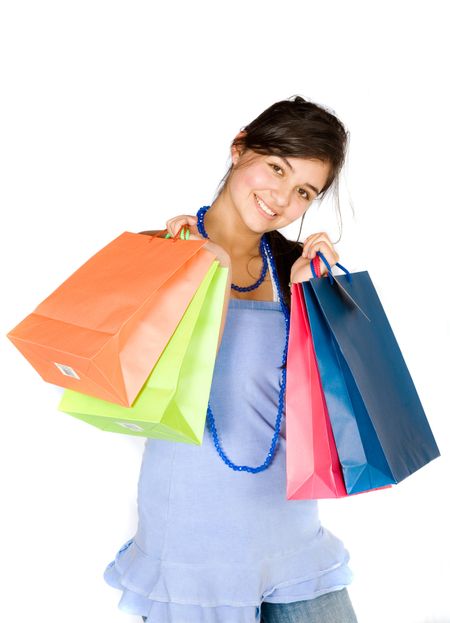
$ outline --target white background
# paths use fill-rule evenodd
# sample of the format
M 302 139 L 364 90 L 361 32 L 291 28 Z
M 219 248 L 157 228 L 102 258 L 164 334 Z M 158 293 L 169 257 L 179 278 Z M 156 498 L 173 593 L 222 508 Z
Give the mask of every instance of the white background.
M 450 621 L 449 579 L 449 327 L 449 149 L 448 32 L 444 2 L 248 1 L 207 2 L 21 1 L 1 2 L 0 25 L 1 96 L 0 100 L 2 331 L 3 336 L 89 257 L 124 230 L 163 229 L 168 218 L 183 213 L 194 214 L 201 205 L 209 204 L 229 162 L 229 146 L 237 131 L 275 101 L 297 94 L 333 109 L 352 134 L 341 185 L 342 239 L 336 246 L 345 267 L 370 272 L 410 371 L 443 456 L 390 490 L 321 503 L 322 522 L 347 544 L 355 577 L 349 591 L 361 623 L 441 623 Z M 2 391 L 1 480 L 2 484 L 0 620 L 10 623 L 25 621 L 108 623 L 138 620 L 116 609 L 121 593 L 103 583 L 103 569 L 136 528 L 136 487 L 144 440 L 100 431 L 57 410 L 59 391 L 42 379 L 4 336 L 1 341 Z M 327 231 L 334 241 L 339 236 L 333 201 L 310 208 L 301 239 L 316 231 Z M 285 233 L 296 239 L 298 224 Z

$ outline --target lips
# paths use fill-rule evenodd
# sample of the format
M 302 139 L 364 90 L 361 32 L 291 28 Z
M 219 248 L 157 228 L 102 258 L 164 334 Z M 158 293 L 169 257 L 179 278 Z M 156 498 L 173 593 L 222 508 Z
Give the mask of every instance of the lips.
M 268 219 L 272 220 L 277 217 L 277 213 L 271 208 L 261 199 L 255 194 L 254 194 L 256 206 L 257 206 L 259 212 L 263 215 Z M 265 205 L 273 212 L 275 212 L 273 216 L 264 211 L 258 203 L 258 198 Z

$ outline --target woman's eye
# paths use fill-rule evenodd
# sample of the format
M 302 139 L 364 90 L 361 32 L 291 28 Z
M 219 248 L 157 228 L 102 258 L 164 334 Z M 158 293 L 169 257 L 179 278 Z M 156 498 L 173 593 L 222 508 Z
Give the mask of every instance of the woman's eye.
M 279 169 L 280 171 L 284 170 L 279 165 L 271 163 L 269 163 L 269 167 L 270 166 L 274 168 L 275 171 L 275 169 Z
M 302 195 L 301 196 L 306 199 L 309 200 L 310 196 L 309 198 L 309 193 L 303 189 L 299 189 L 300 195 L 302 192 L 306 194 Z

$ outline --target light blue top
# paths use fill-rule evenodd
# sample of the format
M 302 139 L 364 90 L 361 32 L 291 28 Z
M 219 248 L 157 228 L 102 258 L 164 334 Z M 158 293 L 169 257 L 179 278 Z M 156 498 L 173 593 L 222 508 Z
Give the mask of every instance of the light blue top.
M 104 572 L 105 581 L 123 592 L 118 607 L 128 613 L 147 616 L 156 623 L 253 623 L 260 620 L 260 602 L 289 602 L 308 599 L 342 588 L 351 582 L 352 574 L 347 564 L 349 555 L 342 542 L 320 524 L 317 500 L 286 500 L 285 421 L 284 415 L 277 448 L 272 464 L 265 470 L 256 474 L 229 469 L 217 453 L 210 432 L 206 426 L 202 445 L 198 446 L 150 438 L 146 440 L 138 486 L 138 525 L 136 535 L 124 544 Z M 216 359 L 210 397 L 210 403 L 223 449 L 233 463 L 257 466 L 266 458 L 274 432 L 282 372 L 280 368 L 285 337 L 285 320 L 279 301 L 254 301 L 230 299 L 223 337 Z

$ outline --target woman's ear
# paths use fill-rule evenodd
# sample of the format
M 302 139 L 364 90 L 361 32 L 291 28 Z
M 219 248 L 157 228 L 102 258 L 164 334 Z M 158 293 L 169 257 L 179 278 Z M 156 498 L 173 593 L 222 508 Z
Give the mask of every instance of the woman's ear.
M 242 148 L 238 148 L 236 145 L 232 144 L 231 149 L 231 154 L 232 164 L 235 165 L 236 165 L 240 157 Z
M 236 136 L 232 143 L 231 148 L 231 156 L 233 165 L 236 165 L 240 157 L 244 150 L 244 145 L 242 144 L 241 139 L 246 136 L 247 132 L 245 130 L 241 130 Z

